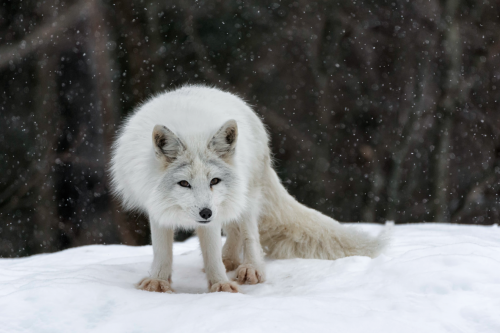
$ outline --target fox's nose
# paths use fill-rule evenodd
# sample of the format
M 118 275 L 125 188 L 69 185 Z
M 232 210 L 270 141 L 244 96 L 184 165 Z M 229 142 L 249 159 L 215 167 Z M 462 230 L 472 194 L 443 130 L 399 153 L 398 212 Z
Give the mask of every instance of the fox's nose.
M 200 216 L 204 219 L 208 219 L 212 216 L 212 212 L 211 210 L 207 208 L 203 208 L 200 212 Z

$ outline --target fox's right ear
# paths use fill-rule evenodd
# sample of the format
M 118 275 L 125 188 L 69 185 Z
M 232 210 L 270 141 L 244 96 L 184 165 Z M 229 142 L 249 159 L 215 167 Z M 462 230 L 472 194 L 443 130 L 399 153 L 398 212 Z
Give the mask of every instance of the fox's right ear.
M 238 129 L 237 124 L 235 120 L 227 120 L 222 126 L 213 137 L 209 143 L 208 147 L 212 149 L 217 155 L 223 159 L 228 159 L 232 157 L 235 151 L 236 144 L 238 133 Z
M 161 125 L 156 125 L 153 130 L 152 137 L 156 157 L 160 160 L 164 160 L 168 163 L 172 163 L 183 150 L 185 150 L 185 147 L 181 140 L 171 131 L 165 126 Z

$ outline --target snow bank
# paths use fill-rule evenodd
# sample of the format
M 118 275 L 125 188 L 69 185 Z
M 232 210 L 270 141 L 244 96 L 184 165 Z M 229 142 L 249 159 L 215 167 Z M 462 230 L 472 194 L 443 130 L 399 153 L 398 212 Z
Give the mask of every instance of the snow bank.
M 496 227 L 459 226 L 435 224 L 395 226 L 393 243 L 385 254 L 375 259 L 353 257 L 330 261 L 297 259 L 267 261 L 267 283 L 254 286 L 242 286 L 243 294 L 208 294 L 197 238 L 175 245 L 173 285 L 177 294 L 159 294 L 135 290 L 133 285 L 146 275 L 152 258 L 152 247 L 104 246 L 87 246 L 50 254 L 18 259 L 0 259 L 0 331 L 5 332 L 226 332 L 420 332 L 500 332 L 500 229 Z M 371 232 L 377 233 L 381 227 L 374 225 L 360 225 Z

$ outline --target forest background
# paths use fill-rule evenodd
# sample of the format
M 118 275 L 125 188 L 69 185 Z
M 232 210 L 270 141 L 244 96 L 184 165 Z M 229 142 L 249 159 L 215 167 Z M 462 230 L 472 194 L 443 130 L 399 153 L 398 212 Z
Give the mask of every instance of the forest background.
M 286 187 L 300 201 L 340 221 L 446 222 L 489 225 L 500 221 L 500 110 L 500 3 L 496 1 L 453 0 L 293 1 L 256 1 L 43 0 L 4 1 L 0 4 L 0 257 L 18 257 L 93 243 L 141 245 L 150 243 L 147 217 L 140 214 L 123 212 L 110 193 L 108 171 L 111 145 L 121 122 L 148 96 L 186 84 L 208 84 L 238 94 L 251 104 L 269 128 L 277 171 Z M 178 232 L 177 240 L 185 239 L 190 233 Z

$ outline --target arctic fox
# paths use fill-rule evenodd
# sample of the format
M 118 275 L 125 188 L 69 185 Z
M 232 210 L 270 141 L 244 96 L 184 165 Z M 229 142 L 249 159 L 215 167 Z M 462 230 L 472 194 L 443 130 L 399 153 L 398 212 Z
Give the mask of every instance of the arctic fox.
M 176 227 L 196 229 L 199 238 L 210 292 L 239 292 L 238 284 L 227 278 L 226 271 L 236 270 L 236 280 L 240 283 L 255 284 L 265 281 L 264 251 L 271 258 L 305 258 L 332 259 L 357 255 L 375 257 L 383 250 L 389 238 L 386 230 L 374 239 L 360 230 L 342 225 L 337 221 L 299 203 L 286 191 L 273 168 L 268 135 L 262 121 L 242 99 L 230 93 L 204 86 L 186 86 L 179 89 L 154 96 L 137 108 L 124 124 L 114 145 L 111 165 L 112 183 L 115 192 L 121 199 L 125 208 L 139 210 L 147 214 L 150 222 L 154 255 L 150 276 L 139 282 L 137 288 L 150 291 L 171 292 L 173 231 Z M 225 231 L 228 239 L 222 248 L 221 229 Z

